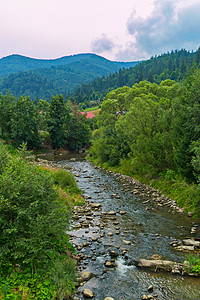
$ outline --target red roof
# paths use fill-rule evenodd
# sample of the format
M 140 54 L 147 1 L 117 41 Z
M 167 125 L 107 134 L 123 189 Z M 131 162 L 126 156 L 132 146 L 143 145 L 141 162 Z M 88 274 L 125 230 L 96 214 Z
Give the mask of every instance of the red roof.
M 82 114 L 86 114 L 86 118 L 89 119 L 87 118 L 91 119 L 94 118 L 94 114 L 93 114 L 90 112 L 79 112 Z

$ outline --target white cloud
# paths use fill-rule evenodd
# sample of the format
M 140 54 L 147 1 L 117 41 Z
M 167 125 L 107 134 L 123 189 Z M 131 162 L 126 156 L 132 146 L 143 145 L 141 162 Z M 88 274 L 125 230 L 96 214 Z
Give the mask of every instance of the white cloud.
M 200 4 L 195 4 L 185 7 L 178 7 L 178 1 L 167 0 L 161 1 L 155 1 L 152 13 L 147 17 L 142 18 L 137 16 L 135 10 L 130 16 L 127 21 L 127 29 L 131 38 L 131 39 L 125 46 L 120 49 L 116 55 L 117 59 L 134 58 L 134 57 L 147 58 L 155 54 L 159 54 L 176 49 L 185 48 L 188 50 L 196 50 L 200 44 Z

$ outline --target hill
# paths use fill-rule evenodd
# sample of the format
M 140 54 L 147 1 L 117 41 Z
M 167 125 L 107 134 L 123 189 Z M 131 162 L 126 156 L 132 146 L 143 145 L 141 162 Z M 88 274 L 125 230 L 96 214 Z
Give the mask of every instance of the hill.
M 121 69 L 117 72 L 109 75 L 106 77 L 97 78 L 92 81 L 86 85 L 77 86 L 74 91 L 70 95 L 72 102 L 75 98 L 78 103 L 84 103 L 83 108 L 87 107 L 89 106 L 89 102 L 93 101 L 94 102 L 99 99 L 103 99 L 107 93 L 120 87 L 126 86 L 131 87 L 136 83 L 145 80 L 159 84 L 162 80 L 169 79 L 175 80 L 179 82 L 185 79 L 193 68 L 199 65 L 200 61 L 200 48 L 195 52 L 191 52 L 184 49 L 179 50 L 171 51 L 171 53 L 165 53 L 158 56 L 153 57 L 148 60 L 140 62 L 134 67 L 127 69 Z
M 58 93 L 66 94 L 70 91 L 73 91 L 74 87 L 82 84 L 86 84 L 100 76 L 105 76 L 118 71 L 122 68 L 129 68 L 134 66 L 139 62 L 118 62 L 110 61 L 100 56 L 93 54 L 79 54 L 77 55 L 67 56 L 56 59 L 35 59 L 19 55 L 12 55 L 0 59 L 0 90 L 5 94 L 9 89 L 13 95 L 17 97 L 23 94 L 30 95 L 32 99 L 41 98 L 49 99 L 51 95 L 55 95 Z

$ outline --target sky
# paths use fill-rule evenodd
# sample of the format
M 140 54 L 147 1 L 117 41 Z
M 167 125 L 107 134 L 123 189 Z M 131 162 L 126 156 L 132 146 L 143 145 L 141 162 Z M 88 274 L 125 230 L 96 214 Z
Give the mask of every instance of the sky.
M 52 59 L 64 56 L 82 53 L 94 53 L 110 60 L 125 61 L 135 61 L 149 58 L 169 51 L 183 48 L 192 51 L 196 51 L 200 45 L 200 0 L 104 0 L 0 0 L 0 58 L 13 54 L 18 54 L 41 59 Z

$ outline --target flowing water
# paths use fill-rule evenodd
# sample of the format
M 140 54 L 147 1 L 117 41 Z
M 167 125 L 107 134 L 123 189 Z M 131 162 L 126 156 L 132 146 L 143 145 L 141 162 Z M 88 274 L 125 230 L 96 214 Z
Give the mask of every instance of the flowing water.
M 191 228 L 194 224 L 198 224 L 199 220 L 194 220 L 180 213 L 176 213 L 168 212 L 168 208 L 162 208 L 156 209 L 150 206 L 149 210 L 145 210 L 145 206 L 142 202 L 148 198 L 133 194 L 134 184 L 127 184 L 117 177 L 103 170 L 98 169 L 92 164 L 84 160 L 63 160 L 58 163 L 62 166 L 69 166 L 76 177 L 78 185 L 86 197 L 89 196 L 90 200 L 95 203 L 99 203 L 103 206 L 101 211 L 95 211 L 92 217 L 92 223 L 89 227 L 71 231 L 72 242 L 77 246 L 87 242 L 87 247 L 83 247 L 79 252 L 83 253 L 86 256 L 80 265 L 80 270 L 84 270 L 92 272 L 96 275 L 77 290 L 79 299 L 85 299 L 82 295 L 83 289 L 88 288 L 92 290 L 96 296 L 92 299 L 102 300 L 106 297 L 112 297 L 116 300 L 128 300 L 141 299 L 144 294 L 150 294 L 147 290 L 150 285 L 153 285 L 154 289 L 151 295 L 157 294 L 157 299 L 195 300 L 200 299 L 200 279 L 160 272 L 155 273 L 145 270 L 139 269 L 135 266 L 134 261 L 141 258 L 150 258 L 153 254 L 158 254 L 165 260 L 170 260 L 180 262 L 184 261 L 188 254 L 175 250 L 170 246 L 170 242 L 175 239 L 182 239 L 188 236 L 192 236 L 191 232 Z M 115 249 L 121 254 L 122 249 L 127 249 L 126 255 L 119 255 L 116 260 L 117 264 L 116 268 L 106 272 L 105 262 L 110 259 L 109 251 Z M 118 213 L 114 216 L 104 220 L 104 228 L 98 227 L 101 222 L 101 212 L 107 212 L 114 211 Z M 130 245 L 125 245 L 124 240 L 132 242 Z M 120 214 L 119 211 L 126 211 L 124 215 Z M 107 236 L 110 231 L 113 235 Z M 113 197 L 113 193 L 119 197 Z M 195 236 L 198 237 L 198 230 Z

